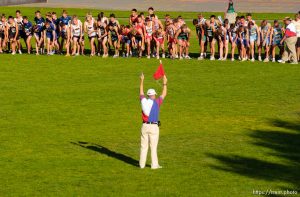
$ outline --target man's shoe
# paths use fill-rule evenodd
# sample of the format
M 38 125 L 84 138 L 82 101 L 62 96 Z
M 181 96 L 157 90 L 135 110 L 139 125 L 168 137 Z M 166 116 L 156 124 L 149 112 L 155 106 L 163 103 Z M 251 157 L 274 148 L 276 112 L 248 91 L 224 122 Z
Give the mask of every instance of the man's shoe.
M 159 166 L 159 165 L 155 167 L 151 167 L 151 169 L 161 169 L 162 167 L 163 166 Z

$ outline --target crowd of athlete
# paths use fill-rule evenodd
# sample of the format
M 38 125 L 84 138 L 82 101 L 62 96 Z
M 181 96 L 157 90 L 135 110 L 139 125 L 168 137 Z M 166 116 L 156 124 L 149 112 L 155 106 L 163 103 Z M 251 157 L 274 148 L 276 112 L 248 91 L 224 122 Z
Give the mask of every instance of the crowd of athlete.
M 286 33 L 286 29 L 280 24 L 278 20 L 274 20 L 273 25 L 266 20 L 262 20 L 259 26 L 253 19 L 249 12 L 246 16 L 237 16 L 235 23 L 230 24 L 227 18 L 223 21 L 217 20 L 213 14 L 209 20 L 205 20 L 201 14 L 199 14 L 198 19 L 193 19 L 193 24 L 195 25 L 200 47 L 200 57 L 197 59 L 202 59 L 206 57 L 207 45 L 210 49 L 210 60 L 215 60 L 216 43 L 217 43 L 219 60 L 226 60 L 228 56 L 229 46 L 231 44 L 231 60 L 234 61 L 235 50 L 238 49 L 238 59 L 242 61 L 250 60 L 255 62 L 255 51 L 258 50 L 258 60 L 261 61 L 268 62 L 271 60 L 275 62 L 276 47 L 279 49 L 279 56 L 282 56 L 284 49 L 284 42 L 287 38 Z M 299 38 L 295 44 L 295 49 L 297 49 L 297 59 L 300 60 L 300 13 L 295 15 L 295 21 L 288 18 L 284 21 L 287 27 L 294 25 L 294 30 L 287 29 L 293 34 Z M 290 20 L 291 22 L 290 26 L 288 25 Z M 261 53 L 264 52 L 264 55 Z
M 138 13 L 136 9 L 132 9 L 128 25 L 121 25 L 113 13 L 109 17 L 105 17 L 103 12 L 99 13 L 96 19 L 88 12 L 83 23 L 76 15 L 70 17 L 65 9 L 59 18 L 55 12 L 48 12 L 45 18 L 43 18 L 40 11 L 35 12 L 34 23 L 30 22 L 28 17 L 22 15 L 18 9 L 15 17 L 2 15 L 0 23 L 0 53 L 7 52 L 22 54 L 22 46 L 20 40 L 24 39 L 28 54 L 32 53 L 33 49 L 31 45 L 31 40 L 35 39 L 35 51 L 36 55 L 47 53 L 49 55 L 65 53 L 66 56 L 71 56 L 84 55 L 85 51 L 85 38 L 87 38 L 90 45 L 90 55 L 93 56 L 97 55 L 106 58 L 110 53 L 114 57 L 145 56 L 148 58 L 164 58 L 167 56 L 173 59 L 177 58 L 182 59 L 190 59 L 189 52 L 191 35 L 191 31 L 181 15 L 174 19 L 170 15 L 166 15 L 164 21 L 160 20 L 154 12 L 154 10 L 151 6 L 146 17 L 143 13 Z M 201 13 L 193 21 L 200 47 L 200 53 L 199 60 L 206 58 L 224 60 L 228 58 L 230 48 L 230 60 L 235 61 L 235 51 L 238 51 L 238 59 L 242 61 L 250 60 L 255 61 L 255 52 L 258 51 L 258 60 L 267 62 L 271 60 L 275 62 L 275 56 L 276 48 L 279 48 L 279 56 L 281 56 L 284 50 L 285 29 L 276 19 L 272 24 L 265 20 L 258 24 L 253 20 L 251 14 L 236 17 L 235 23 L 229 23 L 228 19 L 223 20 L 213 15 L 208 19 L 205 19 Z M 297 30 L 297 34 L 298 40 L 295 47 L 297 48 L 297 57 L 299 60 L 300 54 L 300 32 L 299 28 L 300 18 L 299 12 L 293 21 Z

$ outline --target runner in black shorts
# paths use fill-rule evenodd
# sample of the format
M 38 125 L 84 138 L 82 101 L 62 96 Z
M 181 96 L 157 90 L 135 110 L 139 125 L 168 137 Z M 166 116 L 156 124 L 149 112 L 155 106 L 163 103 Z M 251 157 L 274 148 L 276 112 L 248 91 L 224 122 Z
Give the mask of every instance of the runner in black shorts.
M 113 46 L 115 50 L 114 58 L 119 57 L 119 53 L 118 38 L 119 37 L 118 28 L 117 26 L 111 23 L 108 26 L 108 41 L 111 47 L 112 46 Z
M 98 20 L 97 23 L 97 29 L 98 43 L 98 47 L 97 52 L 99 57 L 101 53 L 101 47 L 103 50 L 103 56 L 101 57 L 105 58 L 108 57 L 108 53 L 107 44 L 108 39 L 107 26 L 106 22 L 107 21 L 103 22 L 100 20 Z
M 64 45 L 66 49 L 66 56 L 70 56 L 70 28 L 66 24 L 62 22 L 62 23 L 58 24 L 60 25 L 60 33 L 61 41 L 61 45 L 60 47 L 62 48 L 60 50 L 62 53 Z
M 5 15 L 3 14 L 0 19 L 0 53 L 3 53 L 3 49 L 6 47 L 7 38 L 6 34 L 6 30 L 7 24 Z
M 215 56 L 214 58 L 215 52 L 215 41 L 216 43 L 215 34 L 216 31 L 214 25 L 211 24 L 210 20 L 207 20 L 205 23 L 205 30 L 206 36 L 206 40 L 209 44 L 210 48 L 210 60 L 215 60 Z
M 33 28 L 32 24 L 25 15 L 23 18 L 23 29 L 24 35 L 23 37 L 27 47 L 27 51 L 29 55 L 31 52 L 31 39 L 33 35 L 33 31 L 32 27 Z
M 7 31 L 8 39 L 11 45 L 12 51 L 12 55 L 15 55 L 16 54 L 16 50 L 17 40 L 19 40 L 19 31 L 18 26 L 15 22 L 13 17 L 11 16 L 9 16 L 8 21 L 8 26 Z
M 18 37 L 19 39 L 17 41 L 17 45 L 19 54 L 22 54 L 22 46 L 20 40 L 20 38 L 23 38 L 25 41 L 25 34 L 23 30 L 23 19 L 21 13 L 21 12 L 22 11 L 18 10 L 16 12 L 16 18 L 14 18 L 16 24 L 17 24 L 19 32 L 18 30 Z

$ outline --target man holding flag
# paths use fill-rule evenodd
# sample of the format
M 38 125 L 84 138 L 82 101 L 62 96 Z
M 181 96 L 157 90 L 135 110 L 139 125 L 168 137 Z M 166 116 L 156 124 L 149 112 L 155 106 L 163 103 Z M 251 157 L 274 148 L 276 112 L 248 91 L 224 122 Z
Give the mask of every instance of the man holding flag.
M 143 122 L 141 130 L 141 141 L 140 160 L 139 162 L 140 168 L 144 168 L 146 164 L 147 153 L 148 151 L 149 143 L 150 141 L 151 155 L 151 169 L 157 169 L 161 168 L 158 162 L 157 151 L 157 147 L 159 139 L 159 127 L 160 123 L 159 118 L 159 110 L 162 103 L 167 94 L 167 79 L 162 66 L 161 62 L 159 68 L 153 76 L 155 80 L 163 78 L 163 88 L 161 96 L 158 98 L 156 98 L 157 92 L 153 89 L 149 89 L 147 92 L 147 98 L 145 97 L 144 92 L 144 76 L 145 75 L 141 74 L 140 79 L 140 97 L 142 109 L 142 116 Z

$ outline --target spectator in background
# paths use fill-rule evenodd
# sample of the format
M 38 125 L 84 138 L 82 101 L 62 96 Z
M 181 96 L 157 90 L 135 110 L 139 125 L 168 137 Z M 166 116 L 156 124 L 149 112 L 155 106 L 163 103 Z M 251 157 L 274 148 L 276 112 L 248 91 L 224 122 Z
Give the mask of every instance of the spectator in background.
M 292 64 L 298 64 L 296 50 L 296 45 L 297 39 L 296 28 L 294 24 L 292 23 L 290 18 L 288 17 L 287 16 L 284 20 L 284 22 L 286 26 L 285 36 L 283 38 L 280 44 L 282 44 L 284 41 L 286 45 L 285 47 L 285 51 L 284 52 L 281 60 L 278 60 L 279 63 L 284 63 L 289 60 L 289 57 L 291 57 Z
M 299 13 L 295 15 L 295 20 L 292 21 L 294 24 L 296 28 L 297 40 L 296 47 L 298 62 L 300 61 L 300 15 Z

